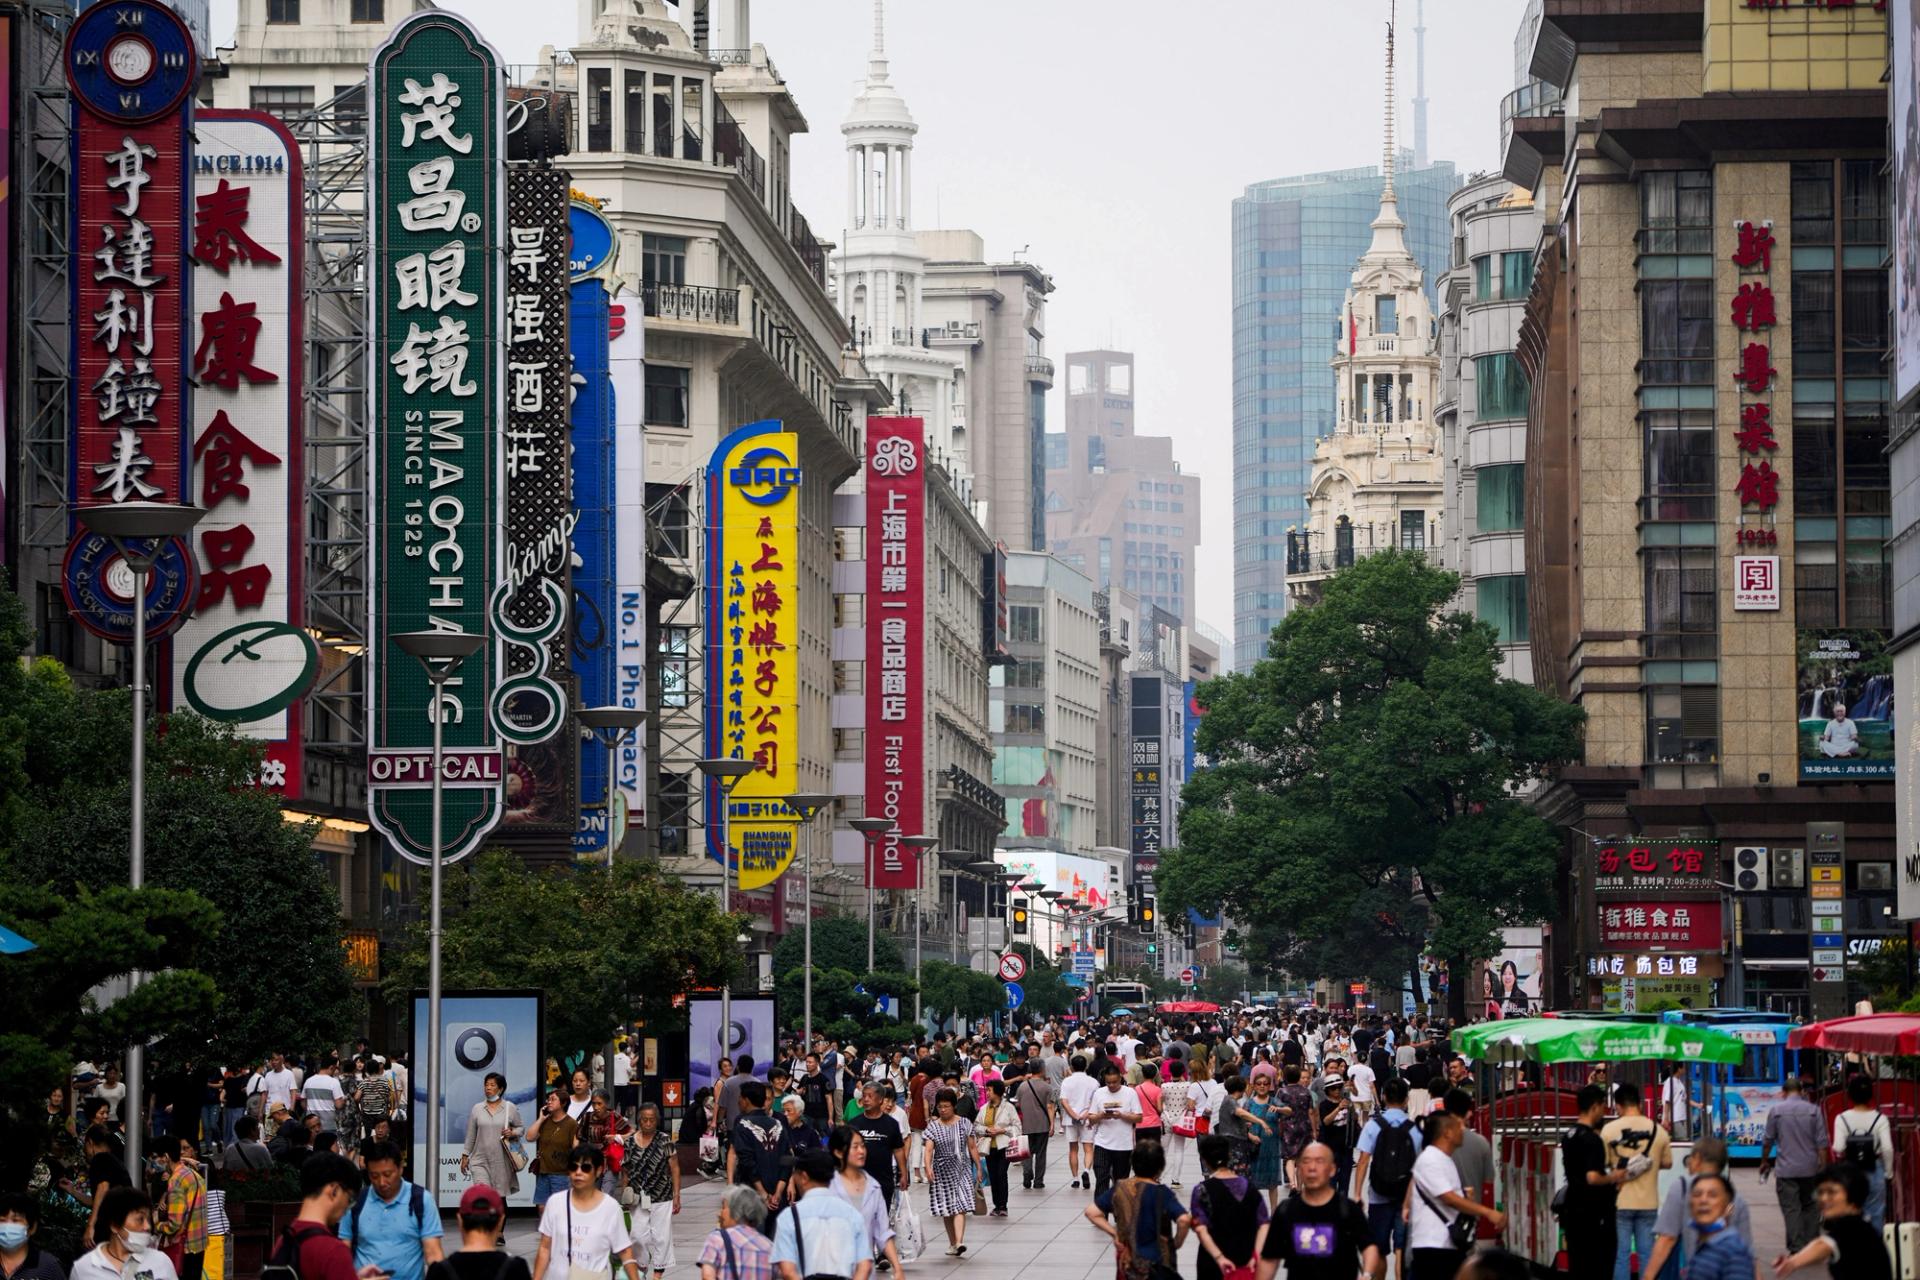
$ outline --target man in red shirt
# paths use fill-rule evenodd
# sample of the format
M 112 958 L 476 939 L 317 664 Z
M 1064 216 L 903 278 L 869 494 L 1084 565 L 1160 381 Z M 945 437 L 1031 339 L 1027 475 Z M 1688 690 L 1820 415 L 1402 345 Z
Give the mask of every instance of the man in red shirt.
M 337 1237 L 338 1224 L 351 1207 L 363 1181 L 357 1168 L 345 1157 L 330 1152 L 311 1155 L 301 1169 L 302 1204 L 296 1218 L 275 1248 L 273 1263 L 292 1262 L 301 1280 L 385 1280 L 378 1266 L 370 1265 L 355 1271 L 351 1249 Z

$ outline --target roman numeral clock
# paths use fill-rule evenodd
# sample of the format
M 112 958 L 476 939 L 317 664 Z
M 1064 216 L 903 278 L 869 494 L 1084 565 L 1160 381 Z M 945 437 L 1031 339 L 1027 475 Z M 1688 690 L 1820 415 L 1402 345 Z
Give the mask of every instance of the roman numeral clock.
M 169 8 L 144 0 L 126 0 L 120 3 L 100 4 L 82 13 L 71 27 L 65 52 L 69 83 L 85 110 L 103 118 L 131 124 L 151 121 L 181 107 L 197 80 L 198 57 L 185 22 Z

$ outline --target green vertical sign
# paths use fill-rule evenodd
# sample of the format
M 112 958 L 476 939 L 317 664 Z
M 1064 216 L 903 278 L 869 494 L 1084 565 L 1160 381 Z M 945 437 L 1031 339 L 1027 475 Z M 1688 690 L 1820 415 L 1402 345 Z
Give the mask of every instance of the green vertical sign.
M 443 10 L 426 10 L 404 19 L 372 57 L 369 75 L 370 565 L 367 671 L 369 818 L 402 855 L 421 862 L 431 858 L 432 717 L 439 715 L 445 733 L 443 857 L 456 858 L 474 850 L 502 817 L 504 761 L 488 707 L 501 670 L 499 638 L 490 626 L 489 597 L 507 571 L 502 526 L 503 341 L 499 319 L 505 272 L 504 76 L 498 55 L 463 18 Z M 391 642 L 393 634 L 426 630 L 465 631 L 490 638 L 445 686 L 437 706 L 423 667 Z

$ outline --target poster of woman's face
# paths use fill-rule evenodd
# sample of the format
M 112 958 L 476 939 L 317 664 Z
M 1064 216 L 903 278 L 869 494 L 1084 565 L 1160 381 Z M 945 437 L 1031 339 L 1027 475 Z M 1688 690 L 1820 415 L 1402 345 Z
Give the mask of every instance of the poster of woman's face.
M 1503 950 L 1496 959 L 1495 967 L 1486 970 L 1486 1017 L 1491 1018 L 1527 1017 L 1538 1014 L 1541 1010 L 1540 979 L 1543 960 L 1541 950 L 1535 946 Z

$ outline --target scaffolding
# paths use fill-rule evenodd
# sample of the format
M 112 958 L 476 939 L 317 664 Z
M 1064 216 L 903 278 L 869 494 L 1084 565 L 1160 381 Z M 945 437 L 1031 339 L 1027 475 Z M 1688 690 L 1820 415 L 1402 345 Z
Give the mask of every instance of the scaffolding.
M 21 104 L 20 145 L 12 158 L 21 224 L 15 231 L 25 269 L 18 278 L 20 305 L 13 328 L 8 392 L 15 398 L 7 419 L 18 424 L 19 492 L 13 499 L 17 534 L 9 538 L 20 583 L 50 581 L 69 540 L 69 445 L 70 289 L 73 254 L 70 185 L 71 112 L 62 51 L 73 14 L 70 5 L 28 0 L 16 10 L 15 40 L 20 49 Z

